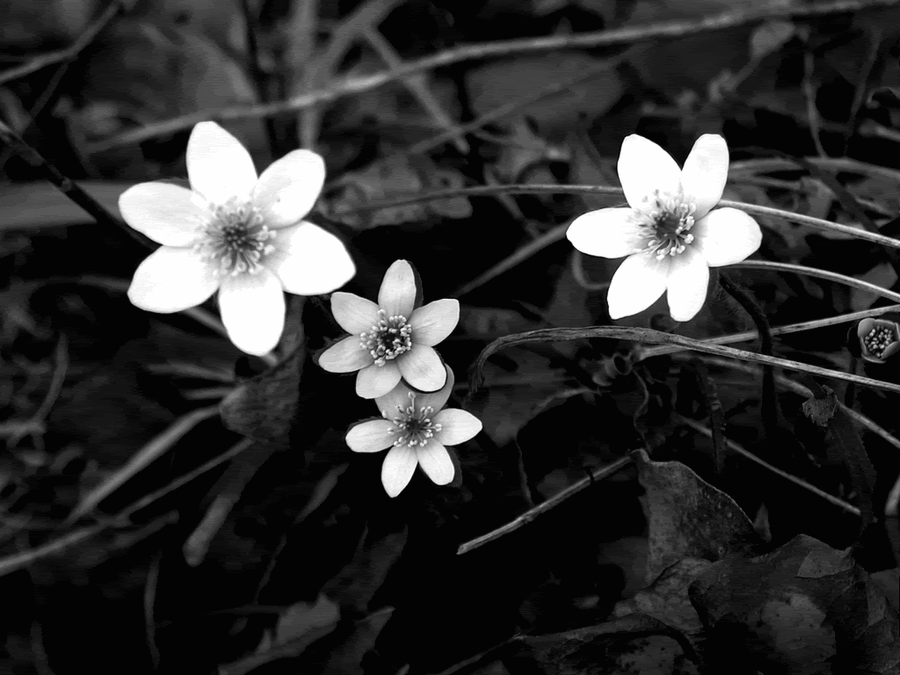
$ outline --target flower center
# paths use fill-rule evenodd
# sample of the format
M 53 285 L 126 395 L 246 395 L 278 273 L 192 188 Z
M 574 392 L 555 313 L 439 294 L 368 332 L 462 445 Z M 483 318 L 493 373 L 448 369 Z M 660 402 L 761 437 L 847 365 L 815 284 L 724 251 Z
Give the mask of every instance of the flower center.
M 194 247 L 204 261 L 211 263 L 221 275 L 237 275 L 245 273 L 256 274 L 261 270 L 260 260 L 276 248 L 268 242 L 275 237 L 276 233 L 263 224 L 264 217 L 256 207 L 232 200 L 224 205 L 218 205 L 213 208 L 213 216 L 209 222 L 203 226 L 199 239 Z
M 883 356 L 884 352 L 890 345 L 896 341 L 896 336 L 894 332 L 891 328 L 880 325 L 876 325 L 861 339 L 869 353 L 879 358 Z
M 411 349 L 412 345 L 412 326 L 407 323 L 407 318 L 401 315 L 388 316 L 385 310 L 379 309 L 377 313 L 379 322 L 372 326 L 369 332 L 360 333 L 360 347 L 369 352 L 374 359 L 377 366 L 384 366 L 387 361 L 392 360 Z
M 694 240 L 694 236 L 689 233 L 695 222 L 693 215 L 697 206 L 692 203 L 686 203 L 682 194 L 671 196 L 661 195 L 657 189 L 649 200 L 646 210 L 637 211 L 639 222 L 639 234 L 643 244 L 638 250 L 653 253 L 659 260 L 682 253 Z
M 417 408 L 415 402 L 416 396 L 415 392 L 409 392 L 410 405 L 405 408 L 397 406 L 398 413 L 397 417 L 389 418 L 385 412 L 383 418 L 393 421 L 394 427 L 388 431 L 392 434 L 397 434 L 397 438 L 394 442 L 393 446 L 422 447 L 427 445 L 429 439 L 442 430 L 442 424 L 434 423 L 431 418 L 435 411 L 431 405 Z

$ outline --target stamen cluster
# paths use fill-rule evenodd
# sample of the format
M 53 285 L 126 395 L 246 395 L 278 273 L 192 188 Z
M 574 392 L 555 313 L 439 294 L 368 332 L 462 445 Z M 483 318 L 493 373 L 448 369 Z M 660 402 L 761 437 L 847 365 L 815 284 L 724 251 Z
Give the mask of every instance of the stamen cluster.
M 643 241 L 643 247 L 639 250 L 653 253 L 659 260 L 682 253 L 695 237 L 688 232 L 694 225 L 695 204 L 684 202 L 683 195 L 668 196 L 660 194 L 659 190 L 655 190 L 652 196 L 646 199 L 650 202 L 646 208 L 636 212 L 639 223 L 638 232 Z
M 862 337 L 862 341 L 866 349 L 874 356 L 881 358 L 884 354 L 885 350 L 892 344 L 897 341 L 897 336 L 894 330 L 890 327 L 876 324 L 869 332 Z
M 275 237 L 276 233 L 263 224 L 264 218 L 257 207 L 232 201 L 225 205 L 216 206 L 213 211 L 213 216 L 203 228 L 195 249 L 205 261 L 211 262 L 221 275 L 257 274 L 261 268 L 260 260 L 266 255 L 274 251 L 274 246 L 268 242 Z
M 415 392 L 409 392 L 410 405 L 405 408 L 397 405 L 398 416 L 391 418 L 383 412 L 385 419 L 390 419 L 396 427 L 389 430 L 388 434 L 398 434 L 398 438 L 392 442 L 394 446 L 425 447 L 429 439 L 442 430 L 442 424 L 433 422 L 431 416 L 436 412 L 432 406 L 425 406 L 417 409 L 415 403 L 416 396 Z
M 385 310 L 379 309 L 377 313 L 378 317 L 377 323 L 371 327 L 369 332 L 360 333 L 360 348 L 366 351 L 374 358 L 376 366 L 384 366 L 387 361 L 395 359 L 412 348 L 412 326 L 408 324 L 406 317 L 401 315 L 388 316 Z

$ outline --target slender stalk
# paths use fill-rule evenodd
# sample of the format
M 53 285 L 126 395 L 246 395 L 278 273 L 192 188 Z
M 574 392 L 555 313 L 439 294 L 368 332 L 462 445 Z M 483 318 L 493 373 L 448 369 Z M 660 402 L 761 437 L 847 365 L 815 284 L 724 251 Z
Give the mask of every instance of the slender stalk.
M 766 356 L 773 356 L 773 340 L 770 326 L 763 310 L 746 290 L 726 274 L 719 274 L 719 281 L 722 288 L 735 300 L 739 303 L 751 318 L 756 326 L 760 337 L 760 353 Z M 766 364 L 763 369 L 761 404 L 763 427 L 767 437 L 774 440 L 779 437 L 779 412 L 774 380 L 774 369 Z
M 797 264 L 760 260 L 746 260 L 729 266 L 730 268 L 753 269 L 767 269 L 788 272 L 816 277 L 856 288 L 885 298 L 900 303 L 900 294 L 871 283 L 845 275 L 821 269 Z
M 93 217 L 99 224 L 115 227 L 123 230 L 132 238 L 143 246 L 150 248 L 155 248 L 156 244 L 129 226 L 122 220 L 107 209 L 77 183 L 60 172 L 54 165 L 49 162 L 35 149 L 27 143 L 8 126 L 0 120 L 0 141 L 32 166 L 40 171 L 48 181 L 57 187 L 63 194 Z
M 892 305 L 886 307 L 876 308 L 820 319 L 771 328 L 771 334 L 775 336 L 795 333 L 857 321 L 865 318 L 879 316 L 885 313 L 900 311 L 900 305 Z M 755 331 L 748 331 L 740 333 L 713 337 L 702 340 L 712 344 L 729 344 L 754 340 L 759 338 L 759 333 Z M 657 346 L 645 347 L 638 351 L 635 361 L 638 361 L 657 356 L 682 352 L 684 348 L 673 345 L 659 345 Z

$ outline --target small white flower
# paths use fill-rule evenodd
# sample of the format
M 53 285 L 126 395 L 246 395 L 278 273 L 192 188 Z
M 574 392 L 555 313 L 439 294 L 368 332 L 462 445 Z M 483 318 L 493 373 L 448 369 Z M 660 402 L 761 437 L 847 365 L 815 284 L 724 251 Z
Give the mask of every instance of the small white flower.
M 223 322 L 233 343 L 244 352 L 261 356 L 276 347 L 284 326 L 285 306 L 283 291 L 300 295 L 326 294 L 343 285 L 355 275 L 355 265 L 340 239 L 302 218 L 311 210 L 322 188 L 326 172 L 322 158 L 309 150 L 294 150 L 271 165 L 258 178 L 251 156 L 238 140 L 214 122 L 201 122 L 194 127 L 187 146 L 187 167 L 191 190 L 161 181 L 136 184 L 121 195 L 118 206 L 127 224 L 163 245 L 139 265 L 127 294 L 133 304 L 145 310 L 163 313 L 177 312 L 203 303 L 216 291 Z
M 473 415 L 461 409 L 442 409 L 450 395 L 455 380 L 452 371 L 446 367 L 446 383 L 439 391 L 426 394 L 413 392 L 402 383 L 386 395 L 375 400 L 383 419 L 363 421 L 350 428 L 346 436 L 347 445 L 355 452 L 377 452 L 390 447 L 382 466 L 382 482 L 389 496 L 396 497 L 409 483 L 417 465 L 421 467 L 429 478 L 438 485 L 446 485 L 453 480 L 455 473 L 454 465 L 447 448 L 473 438 L 482 428 L 482 423 Z
M 614 320 L 641 312 L 652 304 L 666 291 L 671 316 L 678 321 L 688 321 L 698 313 L 705 300 L 710 268 L 741 262 L 759 248 L 762 234 L 755 220 L 741 210 L 726 207 L 713 210 L 721 198 L 728 172 L 729 156 L 726 141 L 719 135 L 705 134 L 696 141 L 682 170 L 667 152 L 655 143 L 638 135 L 630 135 L 623 140 L 617 170 L 629 208 L 606 208 L 584 214 L 575 219 L 567 231 L 568 240 L 582 253 L 609 258 L 629 256 L 614 273 L 608 292 L 609 314 Z
M 414 309 L 417 293 L 415 275 L 411 265 L 406 260 L 397 260 L 388 268 L 380 287 L 377 304 L 351 293 L 337 292 L 331 295 L 332 312 L 339 325 L 351 334 L 325 350 L 317 360 L 321 367 L 330 372 L 344 373 L 357 371 L 356 392 L 359 397 L 370 399 L 385 395 L 397 386 L 402 377 L 414 388 L 427 392 L 438 390 L 445 385 L 445 367 L 433 346 L 444 340 L 455 328 L 459 319 L 459 302 L 454 299 L 442 299 Z

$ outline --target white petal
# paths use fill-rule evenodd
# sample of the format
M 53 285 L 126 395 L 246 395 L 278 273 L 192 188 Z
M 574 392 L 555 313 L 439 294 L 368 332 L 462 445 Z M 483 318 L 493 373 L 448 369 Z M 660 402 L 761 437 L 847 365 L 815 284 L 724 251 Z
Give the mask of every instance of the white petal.
M 360 347 L 360 340 L 358 336 L 351 335 L 330 346 L 319 355 L 318 365 L 328 372 L 341 373 L 353 372 L 373 364 L 374 360 L 370 353 Z
M 693 247 L 701 253 L 710 267 L 717 267 L 742 261 L 755 252 L 761 244 L 762 234 L 759 226 L 753 218 L 741 210 L 728 207 L 713 210 L 695 224 L 691 230 L 694 237 Z
M 258 177 L 251 156 L 238 140 L 215 122 L 205 121 L 195 125 L 188 142 L 186 156 L 188 176 L 192 189 L 214 204 L 219 205 L 225 204 L 231 197 L 236 197 L 243 201 L 248 200 Z
M 347 283 L 357 273 L 352 259 L 341 241 L 335 236 L 318 226 L 302 220 L 300 224 L 278 230 L 272 242 L 276 250 L 266 256 L 262 263 L 278 276 L 287 292 L 299 295 L 318 295 L 332 292 Z
M 409 483 L 418 462 L 415 451 L 405 446 L 394 446 L 386 456 L 382 468 L 382 483 L 389 497 L 396 497 Z
M 444 409 L 437 413 L 433 421 L 441 425 L 441 431 L 437 432 L 434 438 L 446 446 L 453 446 L 471 439 L 481 431 L 483 426 L 480 420 L 469 412 L 459 409 Z
M 431 438 L 425 446 L 416 448 L 417 461 L 429 478 L 437 485 L 445 485 L 453 481 L 455 471 L 453 463 L 446 448 L 440 443 Z
M 253 190 L 253 203 L 262 210 L 267 225 L 271 228 L 280 228 L 295 224 L 310 212 L 322 189 L 325 178 L 325 165 L 321 156 L 309 150 L 299 149 L 289 153 L 269 166 L 261 175 Z
M 431 407 L 435 412 L 439 411 L 447 404 L 455 382 L 455 377 L 453 372 L 449 367 L 445 365 L 446 377 L 446 383 L 437 391 L 429 393 L 417 393 L 416 402 L 417 407 Z
M 695 219 L 702 218 L 720 201 L 727 178 L 729 165 L 729 153 L 726 141 L 723 137 L 715 134 L 703 134 L 695 143 L 682 169 L 681 182 L 686 201 L 696 204 Z
M 380 419 L 361 422 L 351 427 L 346 435 L 345 440 L 350 449 L 356 452 L 377 452 L 392 446 L 396 436 L 389 433 L 397 427 L 389 420 Z
M 672 260 L 667 281 L 667 300 L 672 318 L 681 322 L 690 320 L 700 311 L 706 299 L 709 276 L 709 268 L 703 256 L 690 246 Z
M 642 240 L 638 233 L 638 225 L 635 219 L 635 211 L 630 208 L 606 208 L 586 213 L 576 218 L 568 228 L 566 236 L 575 248 L 585 254 L 608 258 L 617 258 L 629 255 L 641 248 Z
M 607 296 L 610 318 L 615 319 L 639 313 L 654 303 L 665 292 L 669 265 L 669 256 L 659 262 L 653 254 L 643 253 L 629 256 L 618 268 L 611 281 Z
M 415 276 L 411 266 L 406 260 L 396 260 L 386 272 L 379 290 L 378 301 L 379 307 L 387 312 L 388 316 L 400 315 L 409 318 L 413 310 L 416 296 L 416 289 Z
M 135 271 L 134 277 L 128 291 L 128 296 L 133 304 L 144 310 L 162 313 L 170 313 L 180 311 L 203 303 L 212 295 L 219 286 L 220 280 L 205 262 L 190 248 L 181 248 L 162 246 L 142 262 Z
M 414 310 L 410 318 L 409 322 L 412 327 L 412 338 L 415 344 L 421 344 L 429 347 L 438 344 L 448 337 L 458 324 L 460 311 L 458 299 L 441 299 L 430 303 Z
M 652 195 L 655 190 L 668 194 L 676 194 L 680 186 L 681 171 L 674 159 L 656 143 L 636 134 L 631 134 L 624 139 L 617 165 L 617 171 L 628 204 L 634 209 L 642 210 L 645 206 L 644 200 Z
M 409 396 L 411 389 L 401 382 L 388 392 L 376 398 L 375 402 L 380 412 L 388 417 L 393 418 L 397 416 L 398 412 L 398 408 L 403 409 L 407 408 L 410 404 L 411 400 Z
M 333 315 L 338 324 L 345 330 L 358 338 L 360 333 L 369 331 L 378 319 L 377 313 L 378 307 L 375 303 L 354 294 L 339 291 L 332 293 L 330 302 Z
M 135 185 L 127 189 L 119 198 L 119 208 L 123 218 L 130 226 L 158 243 L 168 246 L 183 247 L 190 245 L 198 235 L 198 229 L 207 223 L 211 213 L 199 204 L 197 197 L 192 191 L 180 186 L 163 182 L 147 182 Z
M 403 377 L 411 386 L 424 392 L 435 392 L 446 384 L 446 370 L 443 363 L 435 350 L 431 347 L 419 344 L 413 344 L 412 348 L 407 352 L 401 355 L 395 360 Z
M 359 371 L 356 382 L 356 392 L 359 397 L 366 399 L 372 399 L 383 396 L 395 388 L 400 381 L 401 377 L 399 369 L 394 361 L 389 361 L 383 366 L 369 365 Z
M 283 330 L 285 318 L 285 302 L 281 285 L 276 276 L 264 268 L 257 274 L 243 274 L 225 277 L 218 298 L 221 316 L 229 337 L 238 348 L 247 353 L 260 356 L 269 352 L 277 345 Z

